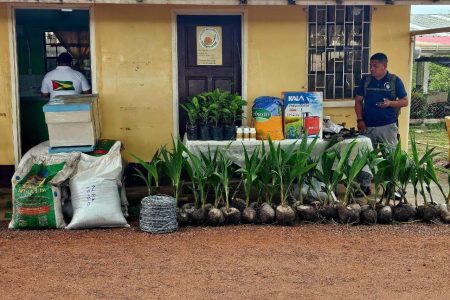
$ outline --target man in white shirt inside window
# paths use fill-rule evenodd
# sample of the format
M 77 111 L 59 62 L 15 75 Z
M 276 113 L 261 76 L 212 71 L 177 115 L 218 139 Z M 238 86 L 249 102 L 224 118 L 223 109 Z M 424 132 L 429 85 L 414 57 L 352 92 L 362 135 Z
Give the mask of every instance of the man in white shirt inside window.
M 66 52 L 59 55 L 57 59 L 58 64 L 57 68 L 47 73 L 43 80 L 41 88 L 41 95 L 44 97 L 50 97 L 50 100 L 59 95 L 64 95 L 91 94 L 91 88 L 85 76 L 81 73 L 71 68 L 72 56 Z

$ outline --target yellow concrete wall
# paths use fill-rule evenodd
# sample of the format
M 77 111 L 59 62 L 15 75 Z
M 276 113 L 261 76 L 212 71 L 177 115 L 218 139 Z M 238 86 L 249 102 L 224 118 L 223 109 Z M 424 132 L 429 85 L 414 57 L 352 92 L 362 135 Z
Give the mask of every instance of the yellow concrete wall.
M 0 4 L 0 51 L 1 55 L 0 64 L 0 165 L 10 165 L 14 164 L 13 132 L 12 131 L 12 112 L 11 89 L 10 63 L 8 31 L 8 13 L 6 4 Z
M 95 42 L 97 66 L 97 84 L 100 97 L 100 104 L 102 123 L 102 137 L 121 140 L 127 150 L 135 153 L 146 159 L 150 159 L 158 147 L 171 141 L 173 100 L 172 91 L 172 37 L 171 12 L 169 7 L 148 5 L 95 5 L 94 19 L 95 23 Z
M 307 89 L 307 55 L 306 51 L 307 35 L 307 18 L 306 7 L 296 6 L 248 6 L 248 79 L 247 81 L 249 106 L 248 117 L 251 117 L 251 106 L 254 99 L 259 96 L 266 95 L 281 97 L 281 91 L 295 91 Z
M 159 146 L 170 142 L 173 129 L 172 56 L 172 6 L 145 5 L 109 5 L 99 4 L 94 6 L 97 91 L 100 95 L 100 103 L 102 123 L 102 134 L 104 138 L 118 139 L 122 141 L 127 150 L 149 159 Z M 248 26 L 247 39 L 248 46 L 247 93 L 250 108 L 255 97 L 262 95 L 280 96 L 282 90 L 305 90 L 307 86 L 307 15 L 305 6 L 248 6 L 230 8 L 236 11 L 242 10 L 247 13 Z M 380 51 L 385 52 L 390 60 L 389 69 L 400 76 L 409 91 L 409 6 L 377 6 L 373 12 L 372 39 L 372 53 Z M 0 164 L 14 164 L 12 135 L 10 67 L 8 55 L 3 55 L 0 61 L 0 129 L 2 139 L 0 143 Z M 330 115 L 336 122 L 346 121 L 349 126 L 355 126 L 355 115 L 352 107 L 344 108 L 325 108 L 325 114 Z M 0 42 L 2 53 L 8 53 L 7 11 L 5 4 L 0 4 Z M 408 110 L 404 110 L 401 119 L 402 136 L 406 136 Z M 181 8 L 197 9 L 193 6 Z M 217 10 L 222 8 L 210 7 Z

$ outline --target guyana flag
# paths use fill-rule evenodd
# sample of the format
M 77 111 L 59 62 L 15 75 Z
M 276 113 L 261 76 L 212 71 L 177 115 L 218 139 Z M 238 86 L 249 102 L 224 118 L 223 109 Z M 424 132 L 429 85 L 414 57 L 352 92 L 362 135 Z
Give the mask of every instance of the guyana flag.
M 75 90 L 74 86 L 72 81 L 68 81 L 52 80 L 52 84 L 54 92 L 55 91 L 62 91 Z

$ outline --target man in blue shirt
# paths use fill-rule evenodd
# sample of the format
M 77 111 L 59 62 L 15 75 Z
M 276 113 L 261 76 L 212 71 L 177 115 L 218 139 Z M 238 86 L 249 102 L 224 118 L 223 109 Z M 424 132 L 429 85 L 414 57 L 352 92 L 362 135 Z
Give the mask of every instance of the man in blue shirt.
M 387 66 L 388 60 L 386 55 L 382 53 L 375 53 L 370 60 L 370 75 L 363 77 L 359 83 L 355 98 L 355 110 L 357 118 L 357 127 L 360 132 L 371 139 L 373 147 L 375 148 L 384 143 L 388 144 L 394 147 L 397 145 L 398 126 L 397 121 L 400 108 L 408 106 L 408 100 L 406 91 L 401 79 L 387 71 Z M 370 174 L 361 171 L 357 179 L 361 186 L 363 192 L 367 195 L 371 194 L 370 188 L 371 178 Z
M 377 147 L 379 144 L 386 143 L 395 147 L 397 143 L 397 136 L 398 130 L 397 123 L 399 108 L 408 106 L 408 100 L 405 88 L 400 78 L 395 75 L 391 74 L 387 71 L 387 64 L 388 60 L 386 55 L 382 53 L 375 53 L 370 60 L 370 70 L 371 74 L 361 80 L 356 91 L 355 104 L 355 110 L 357 118 L 357 126 L 359 131 L 364 135 L 370 138 L 374 147 Z

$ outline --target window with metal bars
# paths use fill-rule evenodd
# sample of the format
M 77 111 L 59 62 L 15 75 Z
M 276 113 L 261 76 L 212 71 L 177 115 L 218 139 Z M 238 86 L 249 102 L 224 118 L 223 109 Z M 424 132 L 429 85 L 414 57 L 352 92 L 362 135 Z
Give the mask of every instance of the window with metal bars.
M 53 70 L 57 65 L 57 58 L 61 53 L 66 52 L 67 52 L 67 50 L 61 43 L 53 32 L 45 32 L 44 34 L 45 46 L 44 58 L 45 62 L 45 71 L 47 72 Z
M 308 28 L 309 32 L 308 45 L 308 91 L 322 91 L 326 100 L 341 100 L 353 98 L 355 89 L 362 76 L 369 73 L 371 7 L 366 5 L 355 6 L 333 5 L 322 5 L 318 6 L 310 5 L 308 12 Z
M 89 43 L 82 42 L 82 37 L 79 36 L 82 34 L 90 34 L 87 32 L 70 31 L 64 33 L 75 34 L 77 37 L 77 41 L 74 43 L 62 42 L 58 37 L 59 35 L 54 32 L 44 32 L 45 53 L 44 53 L 45 69 L 47 73 L 57 67 L 57 58 L 61 53 L 68 52 L 73 56 L 73 52 L 80 54 L 81 53 L 86 52 L 86 48 L 89 48 Z M 85 59 L 90 56 L 89 55 L 76 59 L 74 56 L 71 67 L 76 70 L 84 74 L 89 82 L 91 81 L 90 61 Z M 63 33 L 59 33 L 60 35 Z

